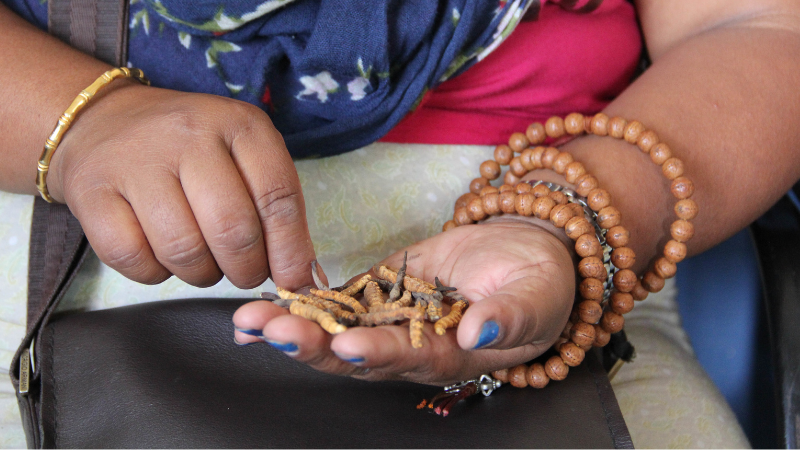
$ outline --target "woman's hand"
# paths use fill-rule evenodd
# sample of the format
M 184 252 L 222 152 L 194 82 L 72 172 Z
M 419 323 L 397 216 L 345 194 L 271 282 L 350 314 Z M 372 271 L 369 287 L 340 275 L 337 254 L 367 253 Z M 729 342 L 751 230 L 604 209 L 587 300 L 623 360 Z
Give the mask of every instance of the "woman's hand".
M 344 375 L 362 374 L 369 368 L 366 379 L 400 379 L 435 384 L 447 384 L 494 370 L 513 366 L 530 360 L 548 349 L 560 335 L 568 319 L 573 301 L 575 288 L 574 264 L 565 245 L 553 234 L 527 221 L 509 216 L 478 225 L 463 226 L 438 235 L 409 247 L 387 258 L 386 264 L 397 267 L 401 266 L 403 252 L 408 251 L 408 274 L 431 281 L 437 276 L 445 285 L 457 287 L 459 292 L 471 301 L 457 330 L 449 330 L 445 336 L 435 335 L 432 324 L 426 322 L 423 348 L 413 349 L 410 342 L 408 326 L 356 327 L 332 337 L 314 323 L 290 314 L 284 309 L 265 301 L 253 302 L 243 306 L 233 317 L 237 329 L 235 338 L 242 343 L 258 342 L 253 335 L 263 331 L 264 339 L 297 359 L 323 371 Z
M 76 120 L 54 155 L 47 186 L 56 201 L 66 202 L 81 223 L 95 252 L 102 261 L 132 280 L 148 284 L 162 282 L 173 274 L 196 287 L 214 285 L 224 274 L 236 286 L 248 289 L 262 284 L 270 274 L 278 284 L 296 289 L 312 281 L 307 269 L 315 257 L 306 222 L 304 202 L 295 168 L 281 137 L 265 113 L 252 105 L 216 96 L 176 92 L 130 84 L 116 86 L 93 101 Z

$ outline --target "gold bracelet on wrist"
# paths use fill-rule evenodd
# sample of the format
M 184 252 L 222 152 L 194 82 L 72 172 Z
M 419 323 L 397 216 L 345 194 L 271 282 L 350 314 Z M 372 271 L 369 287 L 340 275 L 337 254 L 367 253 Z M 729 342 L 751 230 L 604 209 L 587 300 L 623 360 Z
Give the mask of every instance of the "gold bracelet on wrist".
M 61 115 L 55 128 L 46 140 L 43 151 L 38 163 L 36 182 L 37 189 L 45 201 L 52 203 L 53 199 L 48 192 L 46 179 L 52 157 L 66 132 L 69 128 L 79 112 L 84 108 L 98 91 L 117 78 L 133 78 L 145 85 L 151 85 L 149 81 L 140 69 L 120 67 L 112 69 L 104 73 L 74 99 L 66 111 Z

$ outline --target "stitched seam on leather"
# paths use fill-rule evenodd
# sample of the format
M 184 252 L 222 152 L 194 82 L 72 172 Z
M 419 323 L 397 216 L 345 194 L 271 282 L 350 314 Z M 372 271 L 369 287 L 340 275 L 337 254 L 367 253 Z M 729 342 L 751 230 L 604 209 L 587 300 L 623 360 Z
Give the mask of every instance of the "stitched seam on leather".
M 607 427 L 611 435 L 615 448 L 619 448 L 616 446 L 619 444 L 618 439 L 617 433 L 615 431 L 615 427 L 612 426 L 610 418 L 610 413 L 608 409 L 606 404 L 606 400 L 603 395 L 600 394 L 600 387 L 598 381 L 598 376 L 592 372 L 592 379 L 596 387 L 596 391 L 600 401 L 603 411 Z
M 49 345 L 50 343 L 50 372 L 49 377 L 51 381 L 52 391 L 52 397 L 53 407 L 52 411 L 53 419 L 53 428 L 55 447 L 60 448 L 59 442 L 57 405 L 58 407 L 57 383 L 57 379 L 55 375 L 55 366 L 54 361 L 55 351 L 54 344 L 57 327 L 53 327 L 53 331 L 50 334 Z

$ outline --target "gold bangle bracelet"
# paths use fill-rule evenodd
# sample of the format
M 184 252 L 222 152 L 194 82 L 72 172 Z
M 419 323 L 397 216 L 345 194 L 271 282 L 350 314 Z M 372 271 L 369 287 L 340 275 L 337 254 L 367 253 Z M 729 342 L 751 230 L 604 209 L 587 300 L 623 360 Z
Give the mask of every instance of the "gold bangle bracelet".
M 61 115 L 55 128 L 46 140 L 43 151 L 39 160 L 36 179 L 36 186 L 43 199 L 52 204 L 53 200 L 48 191 L 46 179 L 52 157 L 66 132 L 69 128 L 79 112 L 85 107 L 98 91 L 117 78 L 133 78 L 145 85 L 149 86 L 150 82 L 140 69 L 120 67 L 112 69 L 104 73 L 74 99 L 67 110 Z

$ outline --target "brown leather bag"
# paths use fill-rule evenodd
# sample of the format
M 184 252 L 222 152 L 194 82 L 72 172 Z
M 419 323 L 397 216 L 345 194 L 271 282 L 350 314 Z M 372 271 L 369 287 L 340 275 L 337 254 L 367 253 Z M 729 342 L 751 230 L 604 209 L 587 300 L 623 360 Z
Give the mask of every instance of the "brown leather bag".
M 591 351 L 582 365 L 571 370 L 567 380 L 552 384 L 544 390 L 501 388 L 490 397 L 474 396 L 456 406 L 447 418 L 414 407 L 424 398 L 431 398 L 439 388 L 403 382 L 367 382 L 317 372 L 266 345 L 239 347 L 233 343 L 232 313 L 246 300 L 202 299 L 157 302 L 71 315 L 53 315 L 90 248 L 78 223 L 65 205 L 49 204 L 37 197 L 34 204 L 29 267 L 28 331 L 12 363 L 10 373 L 17 395 L 28 444 L 30 448 L 71 447 L 323 447 L 380 448 L 459 447 L 463 448 L 594 447 L 632 448 L 632 443 L 604 369 Z M 70 26 L 51 24 L 51 30 L 70 30 L 61 37 L 91 54 L 100 55 L 117 64 L 124 62 L 125 2 L 118 0 L 50 0 L 51 21 L 71 19 Z M 108 26 L 112 18 L 123 30 Z

